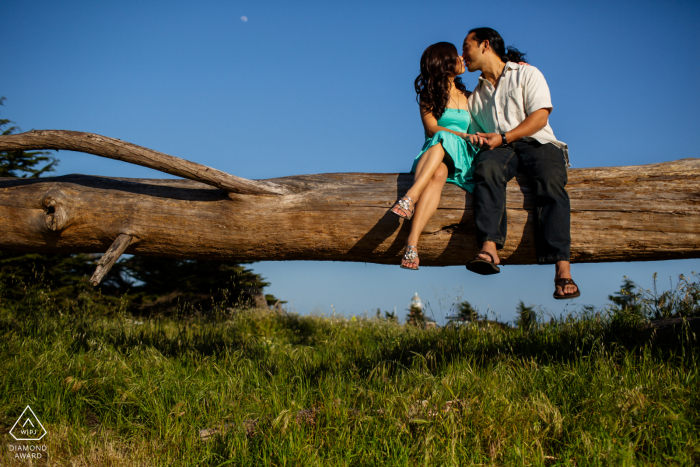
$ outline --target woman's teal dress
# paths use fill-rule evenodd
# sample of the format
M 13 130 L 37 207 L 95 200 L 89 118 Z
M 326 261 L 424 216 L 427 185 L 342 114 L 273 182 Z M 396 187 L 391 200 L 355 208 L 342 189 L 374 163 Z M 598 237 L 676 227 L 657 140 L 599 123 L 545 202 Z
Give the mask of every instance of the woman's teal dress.
M 446 131 L 439 131 L 431 137 L 427 137 L 424 145 L 419 155 L 415 159 L 410 173 L 414 173 L 419 160 L 428 149 L 440 142 L 446 153 L 446 157 L 444 161 L 448 167 L 448 174 L 447 183 L 455 184 L 471 193 L 474 187 L 473 177 L 474 159 L 479 149 L 468 142 L 454 134 Z M 437 122 L 439 126 L 458 132 L 467 132 L 471 121 L 470 113 L 466 110 L 450 109 L 448 107 Z

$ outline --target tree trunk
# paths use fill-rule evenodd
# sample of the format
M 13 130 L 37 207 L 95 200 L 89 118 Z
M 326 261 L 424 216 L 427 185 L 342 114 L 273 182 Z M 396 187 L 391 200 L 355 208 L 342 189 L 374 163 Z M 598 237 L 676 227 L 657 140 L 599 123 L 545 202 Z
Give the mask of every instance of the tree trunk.
M 0 150 L 70 149 L 127 161 L 192 179 L 188 180 L 125 179 L 79 175 L 34 179 L 0 179 L 0 249 L 42 252 L 105 252 L 121 234 L 131 238 L 125 253 L 198 259 L 261 260 L 327 260 L 398 264 L 410 224 L 388 211 L 398 197 L 407 191 L 414 178 L 409 174 L 375 174 L 359 173 L 306 175 L 259 181 L 247 180 L 200 165 L 103 136 L 51 130 L 0 136 Z M 646 261 L 700 257 L 700 159 L 686 159 L 643 166 L 570 169 L 567 189 L 572 202 L 572 262 Z M 451 185 L 445 186 L 439 208 L 420 237 L 419 252 L 422 266 L 463 265 L 476 254 L 471 194 Z M 528 179 L 519 177 L 507 185 L 508 240 L 500 255 L 506 264 L 535 264 L 534 201 Z M 112 251 L 124 249 L 124 238 Z

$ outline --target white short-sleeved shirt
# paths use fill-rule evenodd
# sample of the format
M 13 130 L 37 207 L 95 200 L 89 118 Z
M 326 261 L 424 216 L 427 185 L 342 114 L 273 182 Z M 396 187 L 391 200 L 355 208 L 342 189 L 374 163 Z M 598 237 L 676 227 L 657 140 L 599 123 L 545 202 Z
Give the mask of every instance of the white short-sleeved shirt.
M 513 62 L 507 62 L 503 74 L 496 88 L 487 80 L 480 76 L 479 83 L 469 97 L 469 109 L 474 127 L 468 132 L 482 131 L 488 133 L 505 133 L 517 127 L 528 115 L 537 110 L 545 108 L 552 108 L 550 92 L 544 76 L 536 67 L 527 65 L 522 66 Z M 543 144 L 551 143 L 561 148 L 564 154 L 567 166 L 569 166 L 568 145 L 556 139 L 548 121 L 546 126 L 531 136 L 522 138 L 524 140 L 536 140 Z

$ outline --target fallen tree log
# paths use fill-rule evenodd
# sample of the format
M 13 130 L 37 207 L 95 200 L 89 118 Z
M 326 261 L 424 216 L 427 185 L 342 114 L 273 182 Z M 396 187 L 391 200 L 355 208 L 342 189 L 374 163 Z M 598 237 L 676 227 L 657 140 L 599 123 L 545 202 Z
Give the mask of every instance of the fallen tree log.
M 398 264 L 410 224 L 387 212 L 395 200 L 410 188 L 412 175 L 358 173 L 306 175 L 258 181 L 248 180 L 111 138 L 84 133 L 50 130 L 0 136 L 0 150 L 70 149 L 130 162 L 191 179 L 132 179 L 77 175 L 35 179 L 0 179 L 0 249 L 42 252 L 104 252 L 122 235 L 112 252 L 185 258 L 245 260 L 327 260 Z M 641 166 L 570 169 L 568 187 L 572 212 L 572 262 L 646 261 L 700 257 L 700 159 L 685 159 L 677 161 Z M 462 265 L 476 254 L 471 195 L 453 185 L 446 185 L 438 211 L 425 228 L 419 245 L 422 266 Z M 519 177 L 508 184 L 508 239 L 501 253 L 504 264 L 534 264 L 534 200 L 527 179 Z M 111 257 L 103 262 L 114 264 Z

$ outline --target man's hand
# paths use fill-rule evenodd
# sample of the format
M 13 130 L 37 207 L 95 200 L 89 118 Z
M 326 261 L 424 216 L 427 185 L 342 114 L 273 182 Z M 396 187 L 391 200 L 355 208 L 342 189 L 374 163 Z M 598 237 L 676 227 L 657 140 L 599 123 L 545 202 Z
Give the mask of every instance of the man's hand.
M 494 133 L 483 133 L 477 132 L 477 136 L 481 137 L 483 141 L 482 149 L 493 149 L 498 147 L 502 145 L 502 138 L 500 134 Z

